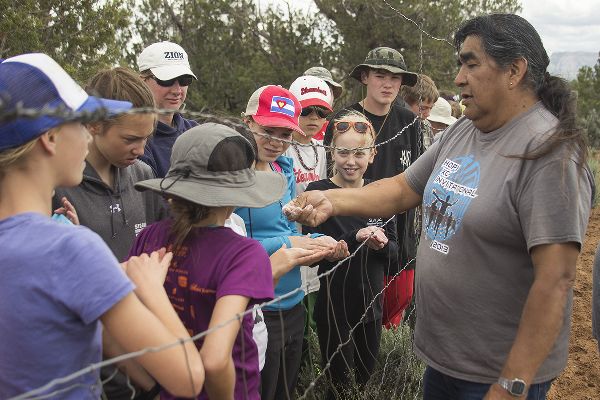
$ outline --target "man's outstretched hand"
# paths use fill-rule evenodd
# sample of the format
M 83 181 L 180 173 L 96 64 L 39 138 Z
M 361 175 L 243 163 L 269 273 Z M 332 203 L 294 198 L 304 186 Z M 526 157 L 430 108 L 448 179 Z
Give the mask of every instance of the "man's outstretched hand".
M 326 221 L 326 220 L 333 215 L 333 206 L 329 199 L 326 196 L 324 191 L 309 191 L 303 193 L 295 199 L 286 204 L 283 208 L 284 215 L 291 221 L 295 221 L 304 225 L 315 227 Z

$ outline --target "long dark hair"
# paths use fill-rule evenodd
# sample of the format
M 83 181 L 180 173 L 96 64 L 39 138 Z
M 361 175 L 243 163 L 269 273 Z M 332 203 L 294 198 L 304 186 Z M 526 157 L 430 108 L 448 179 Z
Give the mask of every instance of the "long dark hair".
M 519 157 L 526 159 L 537 159 L 551 152 L 559 146 L 566 145 L 575 155 L 580 166 L 585 165 L 588 153 L 586 140 L 583 129 L 577 122 L 576 113 L 576 96 L 564 79 L 549 74 L 546 70 L 549 64 L 549 58 L 538 33 L 532 25 L 525 19 L 515 14 L 491 14 L 477 17 L 465 22 L 455 34 L 454 43 L 456 50 L 460 51 L 461 46 L 468 36 L 473 35 L 479 37 L 487 55 L 493 58 L 500 68 L 507 68 L 515 59 L 524 58 L 527 62 L 527 72 L 520 84 L 534 92 L 544 105 L 558 120 L 558 124 L 554 132 L 537 148 Z
M 191 232 L 193 228 L 197 227 L 201 221 L 208 217 L 211 211 L 210 207 L 197 204 L 191 202 L 177 197 L 171 197 L 169 200 L 171 212 L 173 220 L 170 233 L 173 247 L 174 254 L 176 255 Z

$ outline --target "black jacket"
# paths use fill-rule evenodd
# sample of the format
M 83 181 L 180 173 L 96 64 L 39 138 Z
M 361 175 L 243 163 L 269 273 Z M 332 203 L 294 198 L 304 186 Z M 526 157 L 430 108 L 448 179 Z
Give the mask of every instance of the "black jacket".
M 333 317 L 338 323 L 346 322 L 352 326 L 356 324 L 372 302 L 373 304 L 363 322 L 381 319 L 382 315 L 382 293 L 384 273 L 391 266 L 396 266 L 398 262 L 398 248 L 396 240 L 396 231 L 394 221 L 390 221 L 384 228 L 388 239 L 387 246 L 377 251 L 368 248 L 365 244 L 355 256 L 341 265 L 332 274 L 320 278 L 320 287 L 315 305 L 314 318 L 317 323 L 329 323 Z M 337 216 L 329 219 L 315 228 L 303 226 L 303 233 L 321 233 L 346 242 L 352 254 L 361 244 L 356 240 L 356 233 L 362 228 L 369 226 L 383 226 L 386 220 L 379 218 L 372 218 Z M 310 183 L 306 190 L 325 190 L 338 188 L 330 179 Z M 324 260 L 319 263 L 319 275 L 331 270 L 338 262 L 329 262 Z

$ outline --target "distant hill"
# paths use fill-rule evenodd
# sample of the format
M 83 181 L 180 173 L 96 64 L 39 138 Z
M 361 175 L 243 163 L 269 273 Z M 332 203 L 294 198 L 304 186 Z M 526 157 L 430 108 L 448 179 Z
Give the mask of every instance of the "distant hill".
M 572 80 L 576 78 L 579 69 L 584 66 L 591 66 L 595 65 L 598 59 L 599 55 L 598 53 L 590 52 L 555 52 L 550 57 L 550 63 L 548 69 L 549 72 L 554 75 L 558 75 L 568 80 Z

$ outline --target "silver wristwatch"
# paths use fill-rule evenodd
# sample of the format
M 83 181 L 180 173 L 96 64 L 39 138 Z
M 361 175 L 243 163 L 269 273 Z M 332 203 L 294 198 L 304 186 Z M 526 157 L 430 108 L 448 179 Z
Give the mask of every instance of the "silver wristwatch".
M 516 378 L 514 379 L 509 379 L 501 377 L 498 380 L 498 384 L 503 388 L 509 392 L 512 396 L 517 397 L 524 396 L 526 393 L 527 386 L 525 382 L 521 379 Z

